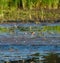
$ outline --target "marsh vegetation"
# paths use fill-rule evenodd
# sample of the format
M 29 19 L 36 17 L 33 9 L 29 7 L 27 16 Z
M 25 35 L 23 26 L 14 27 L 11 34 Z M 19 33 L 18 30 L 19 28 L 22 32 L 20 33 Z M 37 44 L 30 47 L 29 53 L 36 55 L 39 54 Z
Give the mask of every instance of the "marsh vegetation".
M 9 21 L 7 20 L 12 21 L 10 20 L 17 21 L 15 20 L 19 21 L 26 22 L 32 21 L 36 23 L 38 23 L 42 21 L 43 22 L 52 22 L 60 20 L 60 0 L 1 0 L 0 3 L 0 22 Z
M 0 62 L 2 63 L 6 62 L 4 63 L 60 63 L 60 0 L 0 0 Z

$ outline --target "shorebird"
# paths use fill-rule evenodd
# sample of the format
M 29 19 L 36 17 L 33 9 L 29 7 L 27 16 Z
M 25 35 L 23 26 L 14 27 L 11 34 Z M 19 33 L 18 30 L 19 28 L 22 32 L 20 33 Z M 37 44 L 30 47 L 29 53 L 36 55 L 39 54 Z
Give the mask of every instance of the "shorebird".
M 30 33 L 33 35 L 36 33 L 34 32 Z

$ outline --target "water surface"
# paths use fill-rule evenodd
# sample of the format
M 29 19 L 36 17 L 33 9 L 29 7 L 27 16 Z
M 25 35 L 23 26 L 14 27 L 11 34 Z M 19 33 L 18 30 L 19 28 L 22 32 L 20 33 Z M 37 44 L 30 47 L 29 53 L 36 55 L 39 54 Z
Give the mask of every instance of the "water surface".
M 20 23 L 20 24 L 13 23 L 11 24 L 0 24 L 0 57 L 1 59 L 0 60 L 8 61 L 11 60 L 11 61 L 16 60 L 24 59 L 28 58 L 29 55 L 36 53 L 44 54 L 47 53 L 52 52 L 56 53 L 60 53 L 60 23 L 58 24 L 48 24 L 42 23 L 44 24 L 37 24 L 39 25 L 35 24 L 31 24 L 27 23 L 29 24 L 24 24 Z

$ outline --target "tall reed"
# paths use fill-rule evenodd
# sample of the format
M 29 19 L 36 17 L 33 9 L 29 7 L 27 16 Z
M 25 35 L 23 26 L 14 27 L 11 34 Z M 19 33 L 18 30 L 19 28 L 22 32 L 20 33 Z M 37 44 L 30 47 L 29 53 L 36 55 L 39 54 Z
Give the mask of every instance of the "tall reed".
M 49 9 L 53 9 L 51 8 L 56 9 L 57 9 L 60 3 L 60 0 L 0 0 L 0 10 L 1 8 L 5 8 L 5 9 L 9 7 L 10 6 L 11 7 L 15 7 L 20 9 L 22 9 L 18 7 L 18 5 L 24 9 L 28 8 L 28 9 L 41 8 L 42 7 L 47 8 L 48 6 Z
M 53 0 L 53 8 L 56 9 L 57 9 L 59 4 L 59 0 Z

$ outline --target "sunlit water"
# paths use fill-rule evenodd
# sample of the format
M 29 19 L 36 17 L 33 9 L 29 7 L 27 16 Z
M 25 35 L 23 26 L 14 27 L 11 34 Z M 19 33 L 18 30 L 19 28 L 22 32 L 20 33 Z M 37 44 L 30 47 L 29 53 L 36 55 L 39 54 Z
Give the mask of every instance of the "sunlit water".
M 44 54 L 45 53 L 53 52 L 60 53 L 60 24 L 37 24 L 39 25 L 35 24 L 24 24 L 20 23 L 22 24 L 0 24 L 0 57 L 1 59 L 0 60 L 8 61 L 11 60 L 12 61 L 13 60 L 17 60 L 24 59 L 28 58 L 29 55 L 36 53 Z

